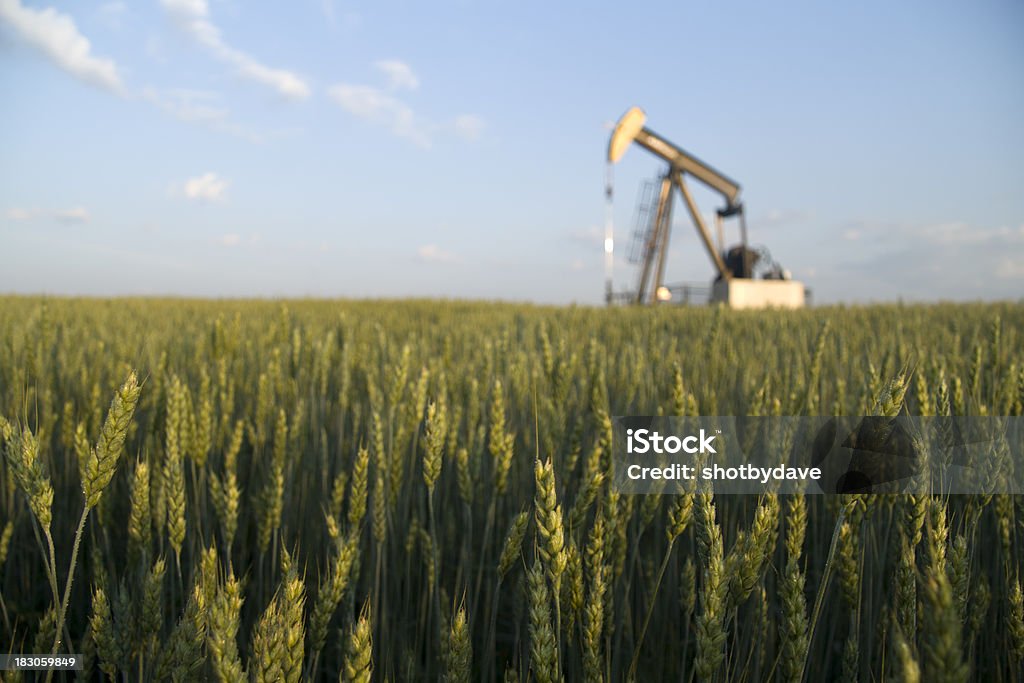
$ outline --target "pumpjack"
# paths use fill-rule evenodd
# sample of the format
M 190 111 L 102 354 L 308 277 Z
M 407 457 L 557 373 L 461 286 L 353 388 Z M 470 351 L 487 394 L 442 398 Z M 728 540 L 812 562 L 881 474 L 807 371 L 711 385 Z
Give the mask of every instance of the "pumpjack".
M 752 248 L 749 244 L 743 203 L 739 199 L 741 188 L 737 182 L 646 127 L 646 113 L 634 106 L 622 116 L 613 130 L 608 147 L 609 168 L 621 159 L 632 143 L 636 144 L 668 163 L 657 184 L 648 187 L 648 192 L 641 196 L 636 247 L 632 258 L 641 265 L 636 291 L 617 296 L 638 304 L 663 302 L 672 299 L 672 294 L 664 280 L 672 217 L 674 189 L 679 193 L 716 271 L 710 290 L 709 301 L 737 308 L 799 308 L 805 306 L 806 294 L 804 285 L 791 279 L 790 273 L 774 261 L 765 247 Z M 715 245 L 687 184 L 687 178 L 693 178 L 721 195 L 725 204 L 715 212 L 717 241 Z M 726 248 L 724 244 L 724 220 L 733 218 L 739 222 L 740 243 Z M 613 243 L 610 228 L 605 240 L 606 262 L 610 270 Z M 607 297 L 609 304 L 615 299 L 608 276 Z M 610 180 L 606 191 L 610 201 L 612 191 Z

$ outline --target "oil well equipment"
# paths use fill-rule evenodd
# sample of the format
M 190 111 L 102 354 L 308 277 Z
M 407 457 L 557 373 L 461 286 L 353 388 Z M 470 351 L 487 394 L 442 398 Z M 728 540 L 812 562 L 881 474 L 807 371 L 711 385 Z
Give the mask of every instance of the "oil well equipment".
M 645 183 L 639 195 L 630 261 L 640 266 L 635 290 L 614 292 L 612 286 L 613 241 L 610 213 L 605 238 L 607 302 L 652 303 L 685 302 L 705 296 L 709 302 L 722 304 L 735 308 L 801 308 L 808 298 L 805 286 L 791 278 L 790 273 L 781 267 L 763 246 L 750 246 L 743 203 L 739 199 L 741 188 L 737 182 L 646 127 L 646 114 L 639 107 L 632 107 L 619 119 L 612 132 L 608 147 L 609 180 L 605 191 L 610 205 L 612 193 L 611 168 L 634 143 L 668 164 L 657 181 Z M 665 283 L 665 273 L 672 219 L 674 191 L 678 191 L 715 270 L 715 277 L 708 287 Z M 713 239 L 687 185 L 691 178 L 721 195 L 725 204 L 715 212 L 716 243 Z M 739 225 L 740 242 L 726 247 L 724 241 L 726 219 L 736 219 Z

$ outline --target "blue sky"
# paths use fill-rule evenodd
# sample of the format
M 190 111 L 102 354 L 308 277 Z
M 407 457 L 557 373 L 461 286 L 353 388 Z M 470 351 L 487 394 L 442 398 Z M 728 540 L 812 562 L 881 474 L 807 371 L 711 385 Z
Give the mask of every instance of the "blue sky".
M 1021 298 L 1024 278 L 1024 4 L 1010 1 L 699 3 L 394 2 L 182 0 L 53 4 L 0 0 L 0 292 L 230 296 L 452 297 L 595 303 L 603 298 L 604 158 L 610 124 L 632 104 L 646 109 L 648 126 L 741 182 L 753 243 L 763 244 L 824 302 L 847 301 Z M 616 286 L 632 287 L 636 269 L 624 262 L 639 183 L 661 171 L 659 161 L 634 147 L 615 169 Z M 679 206 L 668 267 L 668 280 L 707 281 L 712 268 Z M 707 215 L 721 203 L 711 192 L 695 193 Z

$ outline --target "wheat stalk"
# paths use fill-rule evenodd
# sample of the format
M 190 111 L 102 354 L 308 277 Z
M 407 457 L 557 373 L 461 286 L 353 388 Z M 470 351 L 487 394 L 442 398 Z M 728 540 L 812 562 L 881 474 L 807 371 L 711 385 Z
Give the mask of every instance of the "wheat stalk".
M 541 683 L 554 683 L 559 680 L 557 646 L 554 631 L 552 627 L 548 590 L 544 569 L 538 557 L 528 574 L 529 584 L 530 644 L 530 669 L 536 679 Z
M 370 622 L 368 612 L 365 608 L 363 612 L 351 630 L 348 638 L 342 674 L 339 680 L 343 683 L 370 683 L 372 670 L 372 647 Z
M 445 662 L 445 673 L 443 679 L 446 683 L 467 683 L 471 680 L 472 654 L 470 634 L 464 605 L 460 605 L 451 622 L 448 632 Z

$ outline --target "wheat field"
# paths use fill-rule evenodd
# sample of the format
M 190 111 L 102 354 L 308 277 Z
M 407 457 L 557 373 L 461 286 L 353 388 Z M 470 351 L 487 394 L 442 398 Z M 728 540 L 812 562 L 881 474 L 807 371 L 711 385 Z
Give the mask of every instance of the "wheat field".
M 412 681 L 1020 681 L 1024 670 L 1024 503 L 1015 496 L 805 496 L 619 496 L 611 486 L 612 417 L 622 415 L 1023 415 L 1024 404 L 1024 304 L 825 307 L 783 314 L 688 308 L 606 309 L 447 302 L 214 301 L 0 298 L 0 652 L 82 654 L 91 680 Z

